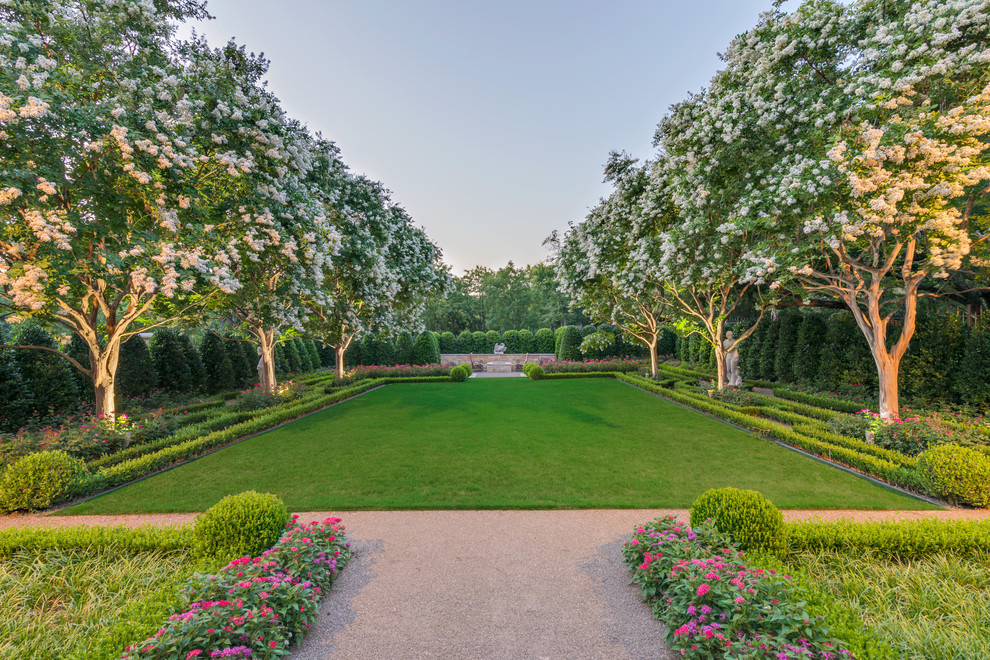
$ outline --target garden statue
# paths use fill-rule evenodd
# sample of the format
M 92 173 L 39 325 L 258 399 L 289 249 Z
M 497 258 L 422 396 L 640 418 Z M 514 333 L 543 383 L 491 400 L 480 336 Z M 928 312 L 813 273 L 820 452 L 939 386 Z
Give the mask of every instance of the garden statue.
M 259 381 L 258 379 L 259 384 L 265 384 L 265 370 L 264 359 L 262 355 L 262 350 L 260 346 L 256 349 L 259 355 L 259 360 L 256 367 L 258 374 Z
M 723 346 L 727 351 L 724 359 L 725 363 L 725 377 L 727 385 L 737 387 L 742 385 L 742 380 L 740 376 L 738 367 L 739 361 L 739 354 L 737 349 L 733 346 L 735 342 L 732 331 L 726 331 L 726 337 L 723 342 Z
M 494 348 L 494 355 L 504 355 L 506 348 L 505 343 L 497 343 Z

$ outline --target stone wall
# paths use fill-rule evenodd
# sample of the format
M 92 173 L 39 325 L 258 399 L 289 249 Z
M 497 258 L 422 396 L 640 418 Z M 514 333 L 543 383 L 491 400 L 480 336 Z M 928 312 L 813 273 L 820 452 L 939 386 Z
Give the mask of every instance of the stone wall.
M 442 354 L 440 364 L 445 367 L 450 367 L 462 364 L 471 364 L 474 371 L 521 371 L 524 364 L 530 362 L 542 364 L 555 359 L 555 354 L 526 353 L 528 354 L 506 354 L 502 355 L 490 354 Z

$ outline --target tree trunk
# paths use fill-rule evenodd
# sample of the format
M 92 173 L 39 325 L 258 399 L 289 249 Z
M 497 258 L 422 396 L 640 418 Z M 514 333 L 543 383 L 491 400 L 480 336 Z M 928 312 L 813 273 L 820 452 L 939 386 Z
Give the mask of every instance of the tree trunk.
M 91 375 L 95 392 L 95 412 L 106 420 L 114 422 L 116 415 L 115 377 L 119 359 L 120 339 L 113 339 L 103 349 L 90 347 L 90 353 Z
M 347 347 L 342 343 L 335 348 L 336 356 L 336 375 L 338 379 L 343 379 L 345 374 L 345 354 Z
M 649 344 L 651 370 L 652 378 L 657 380 L 658 374 L 657 340 L 655 336 L 653 342 Z
M 717 379 L 717 389 L 722 390 L 725 386 L 725 356 L 726 352 L 721 343 L 720 339 L 713 347 L 716 357 Z
M 274 330 L 267 329 L 259 327 L 252 327 L 252 331 L 259 340 L 260 361 L 259 374 L 261 377 L 261 385 L 270 392 L 274 392 L 277 385 L 275 370 L 274 347 L 275 349 L 274 334 Z
M 879 410 L 881 418 L 886 421 L 899 416 L 899 389 L 898 385 L 899 367 L 899 361 L 885 351 L 878 352 L 874 349 L 874 357 L 878 371 L 879 387 Z

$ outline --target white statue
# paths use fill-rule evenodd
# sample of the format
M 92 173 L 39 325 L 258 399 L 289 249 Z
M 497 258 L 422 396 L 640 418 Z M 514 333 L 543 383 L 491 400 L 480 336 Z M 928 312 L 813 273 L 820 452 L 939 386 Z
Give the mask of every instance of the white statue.
M 727 352 L 724 359 L 725 365 L 725 376 L 727 385 L 737 387 L 742 385 L 742 380 L 740 376 L 738 367 L 739 359 L 739 355 L 738 351 L 733 345 L 735 342 L 732 331 L 727 331 L 723 343 L 723 347 Z
M 505 343 L 497 343 L 494 348 L 494 355 L 504 355 L 506 348 Z

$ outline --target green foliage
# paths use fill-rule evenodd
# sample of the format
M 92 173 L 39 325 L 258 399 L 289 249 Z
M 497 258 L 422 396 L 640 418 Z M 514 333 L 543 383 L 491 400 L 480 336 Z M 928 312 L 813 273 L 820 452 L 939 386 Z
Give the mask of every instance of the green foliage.
M 74 368 L 67 360 L 50 352 L 37 350 L 19 350 L 15 352 L 14 359 L 28 399 L 32 401 L 30 416 L 41 418 L 51 413 L 58 414 L 75 409 L 79 400 L 79 394 L 73 374 Z M 51 334 L 35 323 L 25 323 L 15 339 L 17 344 L 58 348 Z
M 502 336 L 502 343 L 505 343 L 506 348 L 505 352 L 512 354 L 521 353 L 521 343 L 518 330 L 506 330 Z
M 954 314 L 940 314 L 928 309 L 926 313 L 919 313 L 915 333 L 900 365 L 899 378 L 901 396 L 932 402 L 951 400 L 955 389 L 954 382 L 965 358 L 967 339 L 967 331 L 960 317 Z
M 786 312 L 781 314 L 778 328 L 774 369 L 775 380 L 783 382 L 795 382 L 794 366 L 796 357 L 798 333 L 801 322 L 801 314 L 794 312 Z
M 555 353 L 554 346 L 555 339 L 554 332 L 548 328 L 540 328 L 535 334 L 534 338 L 535 344 L 535 348 L 534 352 L 544 354 Z
M 822 408 L 848 413 L 857 413 L 863 408 L 862 404 L 834 397 L 815 395 L 793 390 L 783 387 L 772 387 L 774 396 L 803 403 Z
M 809 615 L 823 618 L 823 623 L 832 637 L 841 641 L 841 645 L 859 660 L 899 660 L 898 655 L 886 642 L 878 638 L 877 632 L 863 620 L 854 608 L 838 600 L 813 578 L 802 567 L 786 564 L 773 554 L 757 552 L 747 554 L 752 568 L 775 571 L 789 576 L 800 591 Z
M 945 444 L 928 449 L 919 456 L 918 469 L 922 482 L 930 492 L 955 503 L 968 504 L 984 508 L 990 507 L 990 457 L 977 450 L 952 444 Z
M 560 326 L 555 329 L 553 334 L 554 338 L 554 352 L 557 358 L 560 359 L 560 349 L 563 336 L 565 330 L 565 326 Z
M 207 380 L 206 372 L 201 357 L 190 336 L 185 333 L 179 334 L 179 340 L 189 373 L 189 387 L 196 392 L 204 388 Z
M 524 367 L 524 373 L 532 380 L 543 380 L 546 376 L 545 371 L 541 365 L 534 363 L 527 363 Z
M 23 510 L 30 511 L 44 509 L 72 495 L 87 470 L 82 461 L 70 456 L 65 452 L 56 450 L 40 452 L 23 457 L 7 468 L 0 477 L 0 510 L 7 512 Z
M 473 344 L 473 332 L 465 330 L 457 335 L 456 340 L 456 353 L 471 353 Z
M 286 339 L 282 344 L 288 370 L 291 373 L 300 373 L 304 371 L 304 367 L 302 362 L 295 342 L 290 339 Z
M 459 353 L 460 352 L 458 345 L 457 337 L 451 332 L 447 331 L 440 334 L 439 345 L 441 353 L 448 354 Z
M 764 322 L 766 326 L 766 332 L 763 338 L 760 346 L 759 363 L 759 369 L 760 377 L 769 380 L 776 380 L 776 369 L 775 365 L 779 323 L 767 318 Z
M 116 553 L 140 553 L 158 550 L 180 553 L 190 550 L 192 542 L 192 527 L 184 525 L 128 527 L 121 526 L 89 526 L 56 528 L 48 527 L 14 527 L 0 530 L 0 558 L 7 559 L 17 552 L 51 550 L 67 551 L 73 549 L 98 550 L 110 550 Z
M 301 337 L 295 337 L 290 340 L 296 350 L 299 360 L 300 373 L 307 373 L 315 370 L 315 366 L 313 364 L 305 342 Z
M 987 376 L 990 372 L 990 315 L 986 315 L 980 322 L 968 332 L 963 349 L 963 357 L 957 371 L 954 383 L 953 390 L 957 400 L 965 402 L 975 407 L 982 409 L 990 408 L 990 387 L 988 387 Z
M 120 350 L 118 368 L 115 381 L 117 394 L 127 396 L 137 396 L 147 393 L 155 387 L 157 378 L 147 345 L 142 337 L 134 335 L 121 345 Z
M 501 334 L 496 330 L 489 330 L 484 334 L 485 340 L 483 352 L 489 354 L 493 353 L 495 345 L 501 342 Z
M 390 339 L 381 335 L 365 335 L 362 341 L 362 364 L 370 366 L 396 364 L 393 360 L 393 348 Z
M 149 347 L 152 359 L 158 378 L 158 386 L 172 392 L 184 392 L 193 389 L 193 383 L 188 362 L 178 328 L 159 328 L 151 338 Z
M 205 332 L 200 347 L 200 353 L 207 376 L 205 387 L 206 391 L 210 393 L 226 392 L 235 388 L 234 370 L 225 346 L 224 339 L 212 332 Z
M 806 313 L 801 316 L 797 334 L 795 350 L 793 371 L 795 379 L 800 382 L 815 383 L 820 380 L 821 354 L 827 330 L 825 320 L 822 314 L 816 313 Z
M 89 367 L 89 350 L 83 339 L 73 332 L 68 346 L 65 352 L 70 357 L 71 357 L 85 367 Z M 91 402 L 95 400 L 95 393 L 93 383 L 89 376 L 73 366 L 71 370 L 76 383 L 81 399 L 85 401 Z
M 492 353 L 491 349 L 486 350 L 487 343 L 486 340 L 485 333 L 480 331 L 474 331 L 471 336 L 470 353 Z
M 223 348 L 227 355 L 232 369 L 232 375 L 233 387 L 238 388 L 247 387 L 253 385 L 257 379 L 257 372 L 255 368 L 256 362 L 251 363 L 242 346 L 248 346 L 248 343 L 234 338 L 225 337 L 222 341 Z
M 31 404 L 33 402 L 31 393 L 25 389 L 21 378 L 14 351 L 8 350 L 0 350 L 0 432 L 14 433 L 27 422 Z M 6 324 L 0 321 L 0 343 L 7 343 Z
M 990 552 L 990 520 L 941 520 L 933 518 L 889 522 L 855 522 L 844 520 L 833 522 L 810 521 L 785 524 L 786 545 L 790 553 L 825 550 L 840 550 L 858 553 L 868 550 L 877 552 L 886 557 L 895 557 L 903 559 L 916 559 L 942 553 L 967 554 L 975 551 Z
M 197 556 L 220 561 L 228 561 L 245 556 L 256 557 L 276 543 L 290 518 L 284 503 L 276 496 L 268 493 L 263 494 L 251 491 L 225 497 L 196 519 L 193 534 L 193 549 Z
M 759 359 L 761 342 L 766 333 L 767 322 L 761 322 L 750 336 L 740 344 L 738 348 L 739 356 L 739 370 L 742 378 L 749 380 L 762 378 Z
M 564 360 L 579 361 L 583 359 L 581 351 L 581 345 L 583 338 L 580 330 L 575 326 L 565 326 L 561 335 L 561 339 L 558 358 Z
M 403 331 L 397 335 L 394 346 L 394 359 L 396 364 L 413 364 L 413 339 L 411 333 L 407 331 Z
M 289 370 L 289 364 L 285 349 L 284 344 L 280 342 L 275 344 L 273 352 L 276 374 L 286 374 Z
M 522 353 L 531 353 L 536 352 L 536 340 L 534 335 L 529 329 L 523 329 L 518 332 L 518 339 L 519 343 L 517 352 Z
M 451 369 L 450 375 L 450 379 L 455 382 L 464 382 L 473 374 L 470 365 L 464 364 L 460 364 Z
M 757 491 L 728 488 L 706 490 L 692 505 L 690 513 L 691 526 L 697 526 L 711 518 L 719 531 L 730 535 L 743 549 L 772 550 L 782 546 L 784 539 L 783 515 L 770 501 Z
M 674 355 L 676 350 L 676 344 L 677 336 L 670 327 L 664 326 L 661 331 L 657 344 L 657 352 L 659 356 L 670 355 Z
M 440 351 L 437 339 L 433 333 L 428 331 L 424 331 L 418 335 L 412 347 L 410 363 L 417 365 L 440 364 Z
M 314 340 L 310 338 L 306 338 L 302 340 L 310 360 L 310 364 L 313 370 L 318 370 L 325 366 L 329 366 L 330 363 L 324 365 L 322 362 L 321 357 Z

